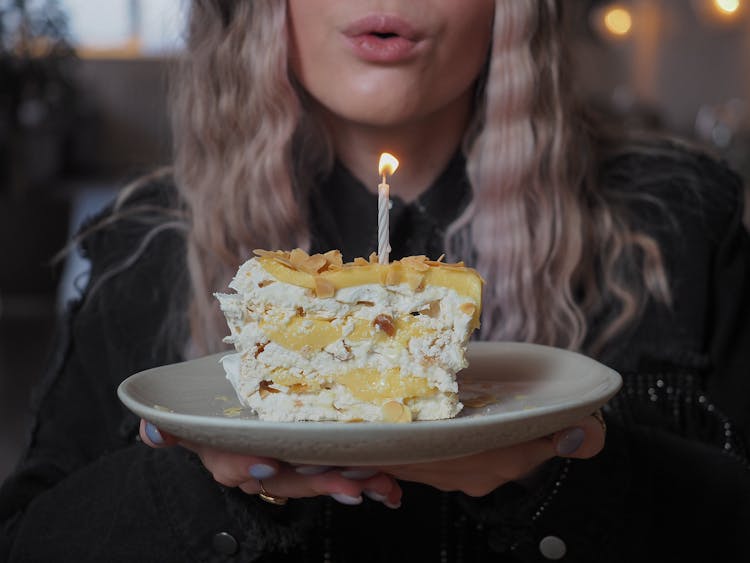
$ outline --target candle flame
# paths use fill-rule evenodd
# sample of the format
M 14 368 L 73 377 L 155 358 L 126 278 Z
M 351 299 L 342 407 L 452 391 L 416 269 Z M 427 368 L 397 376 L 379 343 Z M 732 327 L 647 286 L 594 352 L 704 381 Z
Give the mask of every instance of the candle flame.
M 399 165 L 399 161 L 395 157 L 389 153 L 382 153 L 380 157 L 379 166 L 379 175 L 383 176 L 387 174 L 388 175 L 392 175 L 397 169 Z

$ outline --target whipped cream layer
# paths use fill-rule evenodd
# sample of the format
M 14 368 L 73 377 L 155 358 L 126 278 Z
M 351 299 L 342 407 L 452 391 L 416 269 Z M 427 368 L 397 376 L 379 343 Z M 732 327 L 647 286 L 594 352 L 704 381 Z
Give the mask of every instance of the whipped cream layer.
M 451 418 L 460 411 L 455 373 L 467 366 L 464 352 L 472 330 L 477 326 L 481 304 L 481 278 L 472 270 L 455 265 L 409 259 L 385 265 L 360 262 L 306 273 L 272 256 L 260 256 L 243 264 L 229 286 L 237 293 L 216 295 L 231 331 L 225 341 L 234 345 L 238 352 L 223 361 L 227 375 L 242 403 L 254 409 L 263 420 L 337 420 L 341 421 Z

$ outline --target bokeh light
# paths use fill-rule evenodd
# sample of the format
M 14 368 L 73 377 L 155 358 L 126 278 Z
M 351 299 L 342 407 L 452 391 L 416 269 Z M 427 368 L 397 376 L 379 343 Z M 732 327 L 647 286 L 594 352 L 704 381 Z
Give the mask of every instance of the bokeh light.
M 620 7 L 610 7 L 605 11 L 603 19 L 604 25 L 608 32 L 616 36 L 624 36 L 628 35 L 632 28 L 632 17 L 630 13 L 627 9 Z
M 740 5 L 740 0 L 714 0 L 714 5 L 718 11 L 724 14 L 728 15 L 732 15 L 738 12 Z

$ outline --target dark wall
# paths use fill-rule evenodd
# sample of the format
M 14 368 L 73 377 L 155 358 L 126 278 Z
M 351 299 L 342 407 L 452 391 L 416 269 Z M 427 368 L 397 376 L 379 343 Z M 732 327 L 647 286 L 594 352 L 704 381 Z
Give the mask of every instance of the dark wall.
M 86 148 L 88 154 L 79 156 L 88 159 L 88 164 L 97 174 L 113 176 L 129 173 L 169 162 L 171 155 L 171 139 L 167 109 L 167 85 L 170 61 L 158 58 L 104 60 L 98 59 L 80 60 L 76 74 L 76 83 L 84 94 L 86 108 L 95 120 L 95 132 Z

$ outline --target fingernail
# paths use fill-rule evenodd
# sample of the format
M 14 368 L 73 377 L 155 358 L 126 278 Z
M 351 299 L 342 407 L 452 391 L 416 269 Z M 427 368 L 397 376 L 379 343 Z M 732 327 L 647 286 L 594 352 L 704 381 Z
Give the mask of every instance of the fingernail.
M 367 479 L 377 474 L 377 470 L 369 469 L 347 469 L 340 472 L 341 476 L 350 479 L 356 480 L 360 480 Z
M 383 502 L 387 499 L 386 495 L 384 495 L 375 491 L 367 490 L 363 490 L 363 494 L 369 498 L 378 502 Z
M 321 474 L 327 471 L 332 467 L 329 466 L 303 465 L 294 468 L 295 472 L 302 475 L 316 475 Z
M 342 504 L 349 505 L 357 505 L 361 504 L 363 500 L 361 496 L 351 496 L 341 493 L 331 493 L 330 495 L 333 499 Z
M 249 469 L 249 473 L 253 478 L 258 479 L 267 479 L 272 477 L 276 475 L 277 471 L 275 467 L 265 464 L 260 463 L 252 465 Z
M 584 430 L 579 427 L 575 427 L 566 431 L 558 442 L 557 445 L 557 453 L 561 456 L 571 456 L 583 443 L 585 436 Z
M 395 503 L 384 501 L 383 504 L 387 507 L 391 509 L 397 509 L 401 507 L 401 502 L 399 501 Z
M 147 422 L 145 426 L 145 433 L 150 441 L 155 445 L 160 445 L 164 444 L 164 439 L 163 437 L 155 425 L 149 422 Z

